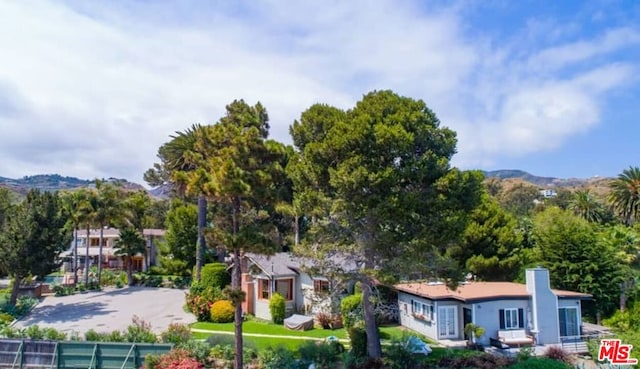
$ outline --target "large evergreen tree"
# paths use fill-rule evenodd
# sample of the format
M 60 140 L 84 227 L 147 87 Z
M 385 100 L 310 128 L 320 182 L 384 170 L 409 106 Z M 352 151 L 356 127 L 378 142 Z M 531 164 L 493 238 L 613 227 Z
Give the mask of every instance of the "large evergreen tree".
M 488 281 L 512 281 L 521 277 L 523 268 L 526 262 L 527 250 L 523 250 L 523 235 L 518 230 L 518 225 L 514 216 L 502 209 L 495 199 L 485 193 L 482 197 L 482 203 L 471 213 L 470 222 L 464 232 L 461 243 L 450 249 L 450 254 L 471 273 L 478 279 Z
M 597 313 L 610 313 L 617 304 L 620 293 L 620 284 L 623 280 L 624 268 L 620 268 L 622 261 L 616 250 L 611 247 L 611 243 L 600 241 L 594 225 L 566 210 L 562 210 L 556 207 L 549 207 L 534 217 L 534 237 L 537 256 L 537 261 L 549 269 L 552 287 L 592 294 L 594 298 Z
M 65 232 L 65 221 L 57 194 L 35 190 L 31 190 L 21 204 L 11 212 L 4 225 L 0 234 L 0 266 L 9 273 L 13 280 L 10 302 L 15 305 L 17 298 L 18 290 L 23 279 L 30 275 L 42 278 L 59 266 L 57 258 L 60 252 L 68 246 L 71 240 Z
M 381 357 L 381 349 L 371 299 L 375 281 L 388 281 L 403 274 L 436 275 L 440 277 L 455 276 L 456 281 L 459 274 L 450 269 L 453 263 L 441 263 L 444 252 L 462 232 L 466 224 L 466 214 L 478 204 L 482 178 L 479 172 L 461 172 L 450 167 L 450 160 L 455 152 L 456 139 L 453 131 L 442 127 L 434 113 L 421 101 L 399 96 L 391 91 L 380 91 L 367 94 L 353 109 L 345 112 L 327 105 L 314 105 L 302 114 L 301 119 L 292 125 L 291 132 L 300 155 L 289 167 L 297 197 L 325 208 L 323 217 L 315 216 L 314 227 L 320 229 L 302 251 L 322 262 L 335 259 L 333 255 L 360 267 L 354 276 L 361 282 L 363 290 L 362 304 L 367 335 L 369 357 Z

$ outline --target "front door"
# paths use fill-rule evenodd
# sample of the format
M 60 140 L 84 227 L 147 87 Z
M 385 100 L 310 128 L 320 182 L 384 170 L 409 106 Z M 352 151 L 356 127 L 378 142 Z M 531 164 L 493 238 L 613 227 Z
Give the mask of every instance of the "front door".
M 472 310 L 469 308 L 464 307 L 466 308 L 463 308 L 463 329 L 468 325 L 466 324 L 472 323 L 472 318 L 473 320 L 472 314 Z M 471 340 L 471 336 L 470 338 L 465 331 L 464 338 L 466 340 Z
M 457 329 L 457 306 L 440 306 L 438 309 L 438 334 L 439 338 L 458 338 Z

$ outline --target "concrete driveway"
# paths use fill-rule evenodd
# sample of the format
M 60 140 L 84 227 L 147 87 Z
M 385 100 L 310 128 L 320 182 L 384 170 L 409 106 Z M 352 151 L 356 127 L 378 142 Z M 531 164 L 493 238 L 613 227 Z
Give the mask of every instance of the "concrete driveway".
M 136 315 L 151 324 L 153 331 L 159 333 L 166 330 L 171 323 L 182 323 L 189 324 L 197 321 L 193 315 L 184 311 L 183 307 L 185 303 L 185 290 L 161 288 L 128 287 L 120 289 L 110 289 L 102 291 L 58 297 L 48 296 L 42 301 L 26 316 L 15 324 L 16 327 L 27 327 L 31 325 L 37 325 L 41 327 L 51 327 L 67 333 L 76 332 L 82 337 L 87 330 L 93 329 L 99 332 L 110 332 L 116 330 L 125 330 L 127 326 L 131 325 L 133 316 Z

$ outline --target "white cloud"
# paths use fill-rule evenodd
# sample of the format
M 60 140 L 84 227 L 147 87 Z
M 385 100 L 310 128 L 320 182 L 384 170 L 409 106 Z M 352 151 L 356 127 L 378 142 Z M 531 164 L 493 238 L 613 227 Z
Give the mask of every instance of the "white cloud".
M 219 4 L 206 2 L 164 3 L 116 3 L 0 2 L 0 48 L 0 176 L 18 177 L 29 174 L 54 172 L 87 178 L 116 176 L 141 181 L 143 171 L 152 165 L 158 147 L 174 132 L 189 127 L 193 122 L 212 123 L 220 117 L 226 104 L 239 97 L 253 103 L 259 100 L 269 109 L 273 137 L 289 143 L 288 126 L 305 109 L 317 101 L 348 108 L 368 90 L 390 88 L 402 94 L 424 99 L 447 125 L 460 132 L 458 164 L 465 166 L 484 165 L 500 155 L 515 155 L 556 148 L 573 135 L 589 129 L 600 122 L 599 96 L 628 82 L 637 66 L 623 63 L 606 63 L 585 68 L 568 77 L 554 73 L 556 69 L 637 44 L 638 32 L 627 28 L 615 29 L 595 38 L 523 53 L 482 33 L 471 35 L 457 8 L 424 8 L 422 2 L 399 2 L 331 1 L 322 3 L 266 1 Z

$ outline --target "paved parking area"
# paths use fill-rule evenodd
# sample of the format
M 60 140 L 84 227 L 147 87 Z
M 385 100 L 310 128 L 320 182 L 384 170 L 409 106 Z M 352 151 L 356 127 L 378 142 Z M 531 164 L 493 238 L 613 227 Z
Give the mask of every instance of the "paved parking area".
M 137 316 L 150 323 L 154 332 L 159 333 L 165 330 L 172 323 L 182 323 L 189 324 L 197 321 L 193 315 L 184 311 L 183 307 L 185 303 L 185 290 L 161 288 L 129 287 L 120 289 L 113 289 L 61 297 L 47 296 L 25 317 L 16 323 L 15 327 L 25 327 L 36 324 L 41 327 L 51 327 L 67 333 L 76 332 L 82 336 L 88 329 L 93 329 L 99 332 L 110 332 L 114 330 L 125 330 L 127 326 L 131 325 L 133 316 Z

